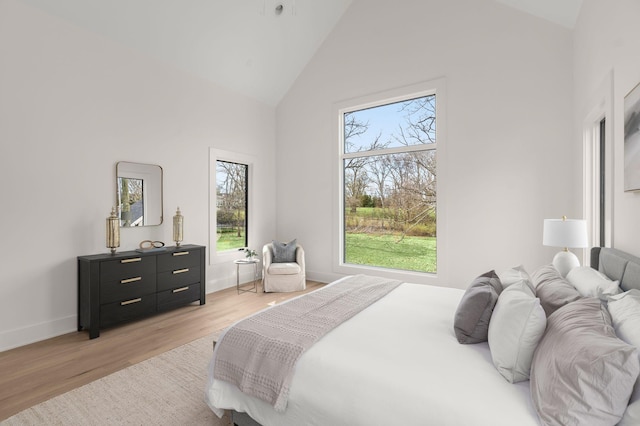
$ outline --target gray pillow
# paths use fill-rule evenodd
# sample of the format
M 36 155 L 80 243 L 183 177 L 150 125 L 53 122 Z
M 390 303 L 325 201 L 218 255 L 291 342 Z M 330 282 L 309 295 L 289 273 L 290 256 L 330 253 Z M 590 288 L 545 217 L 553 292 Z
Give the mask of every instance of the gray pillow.
M 298 240 L 294 239 L 287 243 L 283 243 L 275 241 L 272 241 L 273 253 L 273 263 L 283 263 L 296 262 L 296 255 L 297 241 Z
M 531 370 L 530 386 L 532 401 L 543 425 L 586 425 L 593 426 L 617 424 L 624 413 L 640 369 L 636 348 L 617 338 L 611 323 L 610 315 L 597 298 L 584 298 L 564 306 L 548 317 L 547 329 L 534 354 Z
M 532 276 L 533 283 L 535 287 L 536 297 L 538 297 L 545 312 L 548 317 L 559 308 L 567 304 L 582 298 L 580 294 L 570 282 L 561 276 L 559 272 L 550 264 L 541 267 L 534 272 Z
M 454 319 L 454 329 L 456 337 L 459 343 L 464 344 L 472 344 L 488 341 L 488 332 L 490 319 L 500 293 L 502 292 L 502 286 L 496 273 L 492 270 L 476 278 L 466 290 L 458 306 Z

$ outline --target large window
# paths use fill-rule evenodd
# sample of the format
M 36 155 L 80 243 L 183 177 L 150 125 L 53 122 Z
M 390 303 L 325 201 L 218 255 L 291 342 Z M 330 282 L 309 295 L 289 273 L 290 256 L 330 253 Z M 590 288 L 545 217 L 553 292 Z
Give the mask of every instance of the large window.
M 248 210 L 248 165 L 226 161 L 216 160 L 216 171 L 215 175 L 216 187 L 216 251 L 238 250 L 247 247 L 248 243 L 247 236 Z
M 436 106 L 436 93 L 430 92 L 359 107 L 341 109 L 341 149 L 340 160 L 341 174 L 342 248 L 341 252 L 343 264 L 432 273 L 437 273 L 437 239 Z

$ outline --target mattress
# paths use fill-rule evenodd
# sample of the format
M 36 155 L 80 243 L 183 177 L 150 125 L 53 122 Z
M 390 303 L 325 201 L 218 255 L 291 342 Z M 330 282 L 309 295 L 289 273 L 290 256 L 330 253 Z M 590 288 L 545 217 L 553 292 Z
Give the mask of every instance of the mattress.
M 531 401 L 528 381 L 512 384 L 506 381 L 493 366 L 488 344 L 462 345 L 457 342 L 453 329 L 454 314 L 464 290 L 404 283 L 386 296 L 328 333 L 301 357 L 296 365 L 287 407 L 284 413 L 278 413 L 266 402 L 246 396 L 231 384 L 214 380 L 210 371 L 206 394 L 207 403 L 220 415 L 225 408 L 246 413 L 264 426 L 337 425 L 487 425 L 540 425 Z

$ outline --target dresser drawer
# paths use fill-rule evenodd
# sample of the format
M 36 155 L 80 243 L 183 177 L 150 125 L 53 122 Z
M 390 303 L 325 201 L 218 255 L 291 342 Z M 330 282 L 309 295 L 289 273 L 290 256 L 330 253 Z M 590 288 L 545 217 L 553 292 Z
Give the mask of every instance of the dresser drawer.
M 100 270 L 100 278 L 101 282 L 114 281 L 118 281 L 123 279 L 127 279 L 135 277 L 155 274 L 156 270 L 156 256 L 143 256 L 139 257 L 133 256 L 124 259 L 102 262 Z
M 145 275 L 137 276 L 126 278 L 116 281 L 112 281 L 101 283 L 100 288 L 100 303 L 103 304 L 127 299 L 131 299 L 156 292 L 156 274 L 147 274 Z
M 198 283 L 200 280 L 200 266 L 183 268 L 165 272 L 162 272 L 157 275 L 157 290 L 159 291 L 168 290 L 192 284 Z
M 112 303 L 101 305 L 100 310 L 100 327 L 106 326 L 151 314 L 156 312 L 156 293 L 144 296 Z
M 158 255 L 158 272 L 170 271 L 187 268 L 200 266 L 201 251 L 197 249 L 190 249 L 192 250 L 184 249 L 186 250 L 175 251 L 175 252 Z
M 200 300 L 200 283 L 160 292 L 157 295 L 157 301 L 158 311 L 170 309 Z

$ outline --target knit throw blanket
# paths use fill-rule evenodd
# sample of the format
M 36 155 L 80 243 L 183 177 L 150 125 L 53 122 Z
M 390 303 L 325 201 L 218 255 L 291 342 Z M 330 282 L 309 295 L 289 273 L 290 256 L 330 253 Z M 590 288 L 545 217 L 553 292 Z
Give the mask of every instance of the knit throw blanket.
M 214 378 L 234 384 L 244 393 L 265 401 L 272 405 L 276 411 L 283 412 L 286 406 L 295 363 L 306 350 L 331 330 L 378 300 L 400 285 L 400 281 L 362 275 L 356 275 L 298 298 L 266 310 L 239 322 L 227 331 L 217 345 L 214 366 Z

